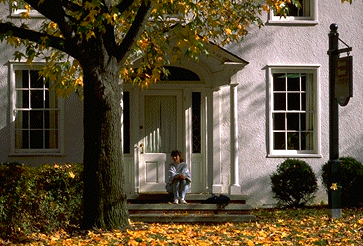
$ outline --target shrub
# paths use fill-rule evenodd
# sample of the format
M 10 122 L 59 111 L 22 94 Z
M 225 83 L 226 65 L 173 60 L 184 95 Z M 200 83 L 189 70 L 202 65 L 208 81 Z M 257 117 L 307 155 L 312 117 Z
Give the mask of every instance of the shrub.
M 310 166 L 305 162 L 300 160 L 294 159 L 288 159 L 280 164 L 277 169 L 275 173 L 270 176 L 272 186 L 272 190 L 274 194 L 274 198 L 278 200 L 278 206 L 286 206 L 301 207 L 303 206 L 314 198 L 314 193 L 318 190 L 317 184 L 317 180 L 315 175 Z
M 0 166 L 0 237 L 18 236 L 35 232 L 50 232 L 62 228 L 66 228 L 79 225 L 80 220 L 83 185 L 81 178 L 83 167 L 81 164 L 49 164 L 38 167 L 31 167 L 16 163 L 5 163 Z
M 346 207 L 363 206 L 363 166 L 360 162 L 355 159 L 351 157 L 339 157 L 340 163 L 340 169 L 339 173 L 341 190 L 341 203 L 342 207 Z M 329 161 L 323 165 L 322 170 L 322 175 L 323 183 L 328 193 L 331 186 L 331 165 Z

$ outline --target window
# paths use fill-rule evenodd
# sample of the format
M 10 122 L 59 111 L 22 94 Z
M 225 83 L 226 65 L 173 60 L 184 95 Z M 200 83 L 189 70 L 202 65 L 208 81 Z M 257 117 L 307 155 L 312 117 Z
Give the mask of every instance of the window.
M 201 116 L 201 92 L 192 92 L 192 153 L 201 153 L 202 146 L 201 135 L 201 131 L 202 131 L 201 127 L 202 123 Z
M 300 155 L 308 157 L 309 155 L 315 156 L 319 155 L 319 126 L 318 82 L 318 66 L 287 67 L 273 66 L 269 66 L 270 96 L 269 107 L 270 111 L 269 116 L 270 124 L 269 129 L 270 147 L 269 156 L 293 156 Z
M 318 14 L 317 16 L 318 9 L 318 5 L 317 0 L 300 0 L 301 8 L 298 8 L 291 4 L 288 4 L 289 10 L 286 17 L 280 16 L 274 13 L 273 11 L 270 13 L 268 23 L 271 24 L 304 24 L 313 25 L 318 24 Z
M 12 128 L 11 137 L 12 141 L 11 146 L 11 154 L 62 154 L 62 132 L 61 121 L 63 113 L 60 100 L 56 96 L 55 91 L 50 90 L 50 82 L 39 75 L 38 70 L 34 70 L 23 66 L 10 64 L 11 77 L 10 84 L 12 104 L 11 110 Z

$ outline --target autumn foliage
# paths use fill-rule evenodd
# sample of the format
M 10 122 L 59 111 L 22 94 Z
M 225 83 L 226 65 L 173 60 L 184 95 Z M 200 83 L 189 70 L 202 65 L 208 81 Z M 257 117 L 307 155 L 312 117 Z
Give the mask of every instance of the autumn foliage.
M 9 237 L 27 235 L 36 232 L 50 233 L 56 230 L 70 228 L 79 225 L 81 217 L 82 186 L 81 173 L 83 168 L 81 164 L 48 164 L 37 167 L 32 167 L 24 165 L 20 163 L 5 163 L 0 165 L 0 237 L 6 238 Z
M 22 241 L 0 240 L 0 244 L 7 245 L 14 243 L 28 245 L 122 245 L 137 246 L 160 245 L 164 246 L 175 245 L 241 245 L 341 245 L 360 245 L 363 238 L 363 211 L 359 209 L 344 209 L 342 218 L 332 221 L 328 215 L 329 209 L 321 207 L 319 208 L 291 209 L 280 210 L 272 209 L 261 209 L 253 211 L 257 218 L 257 222 L 246 223 L 196 224 L 164 224 L 156 223 L 152 224 L 136 223 L 131 222 L 129 227 L 123 230 L 103 231 L 105 230 L 73 231 L 60 230 L 51 234 L 35 233 L 17 239 Z

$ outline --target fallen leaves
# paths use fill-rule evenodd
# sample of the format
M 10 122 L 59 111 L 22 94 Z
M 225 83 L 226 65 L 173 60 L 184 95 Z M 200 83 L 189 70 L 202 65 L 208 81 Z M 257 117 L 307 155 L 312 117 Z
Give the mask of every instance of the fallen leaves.
M 332 220 L 328 215 L 329 209 L 319 209 L 256 210 L 252 212 L 257 216 L 257 222 L 243 223 L 199 224 L 164 224 L 156 223 L 152 224 L 138 223 L 131 223 L 129 228 L 123 230 L 105 231 L 99 230 L 91 231 L 57 232 L 51 235 L 39 234 L 35 234 L 28 236 L 27 241 L 22 245 L 127 245 L 131 246 L 176 245 L 199 245 L 203 246 L 214 245 L 246 245 L 250 246 L 257 245 L 359 245 L 363 238 L 363 209 L 351 209 L 343 210 L 343 217 L 340 219 Z M 10 245 L 13 243 L 0 240 L 0 244 Z

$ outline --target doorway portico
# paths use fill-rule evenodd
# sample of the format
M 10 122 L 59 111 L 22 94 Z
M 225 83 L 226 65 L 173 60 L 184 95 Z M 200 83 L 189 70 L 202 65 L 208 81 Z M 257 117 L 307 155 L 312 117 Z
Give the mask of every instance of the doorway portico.
M 129 151 L 125 151 L 124 159 L 126 192 L 131 193 L 158 192 L 165 192 L 165 184 L 168 179 L 168 167 L 171 162 L 170 152 L 175 149 L 181 150 L 190 169 L 192 177 L 191 193 L 218 193 L 241 194 L 238 175 L 238 168 L 237 103 L 237 93 L 238 77 L 236 73 L 248 63 L 217 46 L 213 46 L 213 51 L 209 57 L 203 56 L 198 62 L 187 60 L 169 67 L 170 74 L 168 78 L 149 86 L 148 90 L 142 90 L 136 86 L 125 84 L 123 89 L 127 95 L 125 106 L 129 107 L 129 112 L 124 119 L 129 127 L 124 141 L 128 141 Z M 221 162 L 221 111 L 230 111 L 230 154 L 230 163 Z M 226 191 L 222 182 L 222 165 L 230 165 L 230 183 Z M 221 87 L 230 87 L 229 94 L 229 105 L 221 105 Z

